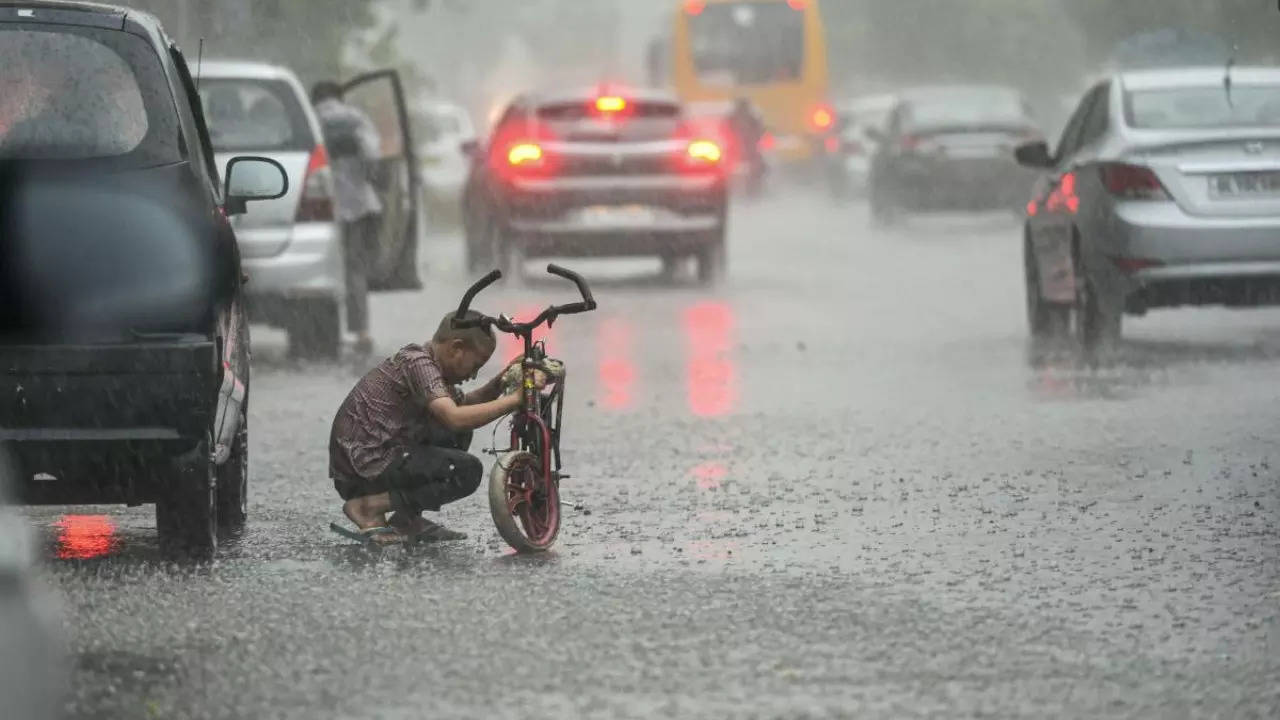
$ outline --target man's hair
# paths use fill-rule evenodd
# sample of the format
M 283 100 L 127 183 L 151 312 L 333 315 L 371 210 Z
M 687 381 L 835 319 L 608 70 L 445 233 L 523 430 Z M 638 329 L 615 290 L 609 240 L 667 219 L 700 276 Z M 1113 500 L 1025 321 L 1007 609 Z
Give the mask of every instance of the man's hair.
M 488 327 L 477 327 L 461 329 L 452 326 L 457 311 L 451 311 L 443 317 L 433 338 L 434 343 L 447 343 L 456 340 L 462 340 L 473 350 L 490 355 L 496 347 L 496 341 L 492 329 Z M 468 310 L 463 319 L 475 319 L 483 316 L 475 310 Z
M 311 100 L 313 104 L 329 99 L 343 100 L 343 91 L 341 86 L 337 82 L 327 80 L 315 83 L 311 90 Z

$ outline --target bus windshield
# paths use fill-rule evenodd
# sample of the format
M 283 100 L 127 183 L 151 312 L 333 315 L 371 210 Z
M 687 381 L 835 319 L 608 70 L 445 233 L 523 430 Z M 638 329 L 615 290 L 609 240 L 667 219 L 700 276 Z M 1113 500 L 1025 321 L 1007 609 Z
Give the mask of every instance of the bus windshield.
M 800 81 L 804 63 L 804 13 L 783 2 L 737 2 L 707 5 L 701 13 L 690 18 L 691 48 L 696 71 L 701 81 L 710 85 L 731 86 Z

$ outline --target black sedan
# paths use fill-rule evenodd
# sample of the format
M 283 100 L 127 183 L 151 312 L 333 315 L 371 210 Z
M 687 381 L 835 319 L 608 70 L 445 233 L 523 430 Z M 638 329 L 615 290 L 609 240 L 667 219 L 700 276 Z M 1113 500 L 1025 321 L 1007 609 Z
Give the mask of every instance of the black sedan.
M 869 196 L 873 219 L 881 223 L 890 223 L 905 212 L 961 210 L 1020 210 L 1036 174 L 1016 165 L 1011 152 L 1018 144 L 1042 138 L 1026 102 L 1011 88 L 980 86 L 950 86 L 904 91 L 890 115 L 886 129 L 877 132 L 878 149 L 872 164 Z

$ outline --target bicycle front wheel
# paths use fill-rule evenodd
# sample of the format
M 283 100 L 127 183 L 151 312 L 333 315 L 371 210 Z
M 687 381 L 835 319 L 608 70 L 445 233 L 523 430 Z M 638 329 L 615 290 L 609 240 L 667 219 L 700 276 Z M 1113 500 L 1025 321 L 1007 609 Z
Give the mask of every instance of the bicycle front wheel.
M 560 510 L 557 484 L 543 474 L 541 459 L 528 451 L 512 451 L 499 456 L 491 471 L 489 479 L 489 504 L 494 523 L 501 537 L 515 550 L 522 553 L 542 552 L 550 548 L 558 535 L 560 523 Z

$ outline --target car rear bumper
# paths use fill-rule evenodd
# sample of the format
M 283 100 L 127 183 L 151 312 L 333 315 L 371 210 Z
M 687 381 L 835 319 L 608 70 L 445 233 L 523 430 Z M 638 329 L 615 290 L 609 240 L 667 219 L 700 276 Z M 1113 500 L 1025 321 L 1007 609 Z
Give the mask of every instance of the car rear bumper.
M 918 160 L 902 161 L 891 171 L 891 183 L 896 186 L 896 198 L 909 209 L 931 210 L 992 208 L 997 209 L 1020 207 L 1024 205 L 1035 179 L 1034 174 L 1004 159 L 990 158 L 939 160 L 922 161 Z
M 149 484 L 154 462 L 190 451 L 209 435 L 218 405 L 218 382 L 222 376 L 213 342 L 193 339 L 189 341 L 102 346 L 0 346 L 0 442 L 5 442 L 18 466 L 17 489 L 24 503 L 84 502 L 144 502 L 155 489 Z
M 1113 256 L 1151 260 L 1167 266 L 1267 263 L 1280 262 L 1280 216 L 1227 218 L 1190 216 L 1173 202 L 1127 202 L 1115 205 L 1105 226 L 1099 229 L 1107 236 Z
M 241 265 L 250 279 L 245 288 L 251 302 L 256 296 L 284 299 L 326 297 L 339 298 L 345 293 L 345 279 L 341 231 L 337 223 L 302 223 L 293 226 L 290 242 L 281 253 L 267 257 L 244 257 Z M 242 233 L 253 233 L 251 229 Z

